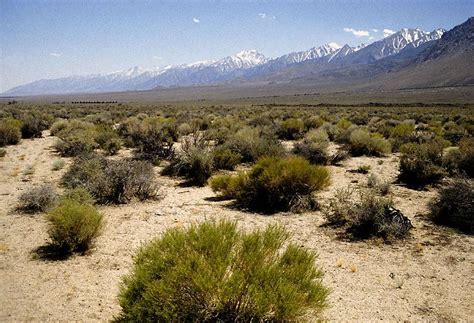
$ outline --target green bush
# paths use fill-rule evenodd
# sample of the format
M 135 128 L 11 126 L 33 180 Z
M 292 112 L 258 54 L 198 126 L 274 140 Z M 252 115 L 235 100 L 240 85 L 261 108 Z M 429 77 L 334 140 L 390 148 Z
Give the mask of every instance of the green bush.
M 96 134 L 94 139 L 100 148 L 105 151 L 107 155 L 115 155 L 120 149 L 122 144 L 119 136 L 117 132 L 115 132 L 112 128 L 103 126 L 98 126 L 100 127 L 96 127 Z
M 208 322 L 295 321 L 301 320 L 307 312 L 317 317 L 326 306 L 328 291 L 322 284 L 321 279 L 324 273 L 315 266 L 316 254 L 293 243 L 286 244 L 289 236 L 281 227 L 269 226 L 264 230 L 247 233 L 237 230 L 236 223 L 222 222 L 207 222 L 192 226 L 188 229 L 170 229 L 161 237 L 144 246 L 134 258 L 134 266 L 130 275 L 124 276 L 118 300 L 123 310 L 116 321 Z
M 468 234 L 474 234 L 474 181 L 464 178 L 457 178 L 452 180 L 439 191 L 439 196 L 430 203 L 431 217 L 434 222 L 439 224 L 455 228 Z
M 402 157 L 401 155 L 399 170 L 400 170 L 399 179 L 402 182 L 412 187 L 422 187 L 428 184 L 435 183 L 439 181 L 444 176 L 445 172 L 442 166 L 443 162 L 443 146 L 440 142 L 434 141 L 433 142 L 422 144 L 418 144 L 412 143 L 406 144 L 401 147 Z
M 283 139 L 292 140 L 296 139 L 301 138 L 304 132 L 304 127 L 305 129 L 304 123 L 302 120 L 293 118 L 289 118 L 281 122 L 279 131 L 278 132 L 280 138 Z
M 264 156 L 282 156 L 284 153 L 284 148 L 277 140 L 270 135 L 263 132 L 262 129 L 246 127 L 238 131 L 227 140 L 223 145 L 232 151 L 241 155 L 242 157 L 242 162 L 253 162 Z
M 57 194 L 54 188 L 50 185 L 49 184 L 34 187 L 25 192 L 20 195 L 18 209 L 24 212 L 30 213 L 43 212 L 45 211 L 53 205 L 57 198 Z
M 21 139 L 21 127 L 22 123 L 18 120 L 12 118 L 0 119 L 0 147 L 8 145 L 16 145 Z
M 307 133 L 303 142 L 296 143 L 293 149 L 293 153 L 297 155 L 301 156 L 305 158 L 314 164 L 327 164 L 329 160 L 329 156 L 327 150 L 329 143 L 329 138 L 327 134 L 324 130 L 320 129 L 315 129 L 317 130 L 312 130 Z
M 350 139 L 350 151 L 353 155 L 358 156 L 362 155 L 375 156 L 380 156 L 385 155 L 391 152 L 391 147 L 390 142 L 383 138 L 377 134 L 371 134 L 363 129 L 357 129 L 351 132 Z
M 95 155 L 85 155 L 75 159 L 69 170 L 64 175 L 62 179 L 62 183 L 69 188 L 83 187 L 101 204 L 113 203 L 118 204 L 123 203 L 127 203 L 134 198 L 142 200 L 154 197 L 156 193 L 156 188 L 153 182 L 154 178 L 154 173 L 152 165 L 147 162 L 128 159 L 118 160 L 108 160 L 102 157 Z
M 62 157 L 74 157 L 86 153 L 92 152 L 98 145 L 95 141 L 95 137 L 97 133 L 94 125 L 89 123 L 78 120 L 70 120 L 64 125 L 55 129 L 55 134 L 59 139 L 55 146 L 55 148 Z
M 413 142 L 415 138 L 415 127 L 413 124 L 409 123 L 402 123 L 392 128 L 390 132 L 390 139 L 393 145 L 394 149 L 398 150 L 401 145 L 411 142 Z
M 4 148 L 0 148 L 0 158 L 3 157 L 7 156 L 6 155 L 6 150 Z
M 78 252 L 83 252 L 88 250 L 97 236 L 98 236 L 103 225 L 103 217 L 96 209 L 93 205 L 87 204 L 82 204 L 75 200 L 63 199 L 60 204 L 48 213 L 49 228 L 48 232 L 53 246 L 65 253 Z
M 61 195 L 60 199 L 61 201 L 66 200 L 72 200 L 77 202 L 81 204 L 88 204 L 93 205 L 95 204 L 95 200 L 89 192 L 85 188 L 81 187 L 77 187 L 77 188 L 70 189 L 66 189 L 64 193 Z
M 474 138 L 470 137 L 471 138 L 465 138 L 460 141 L 459 146 L 459 150 L 461 154 L 458 164 L 458 169 L 459 167 L 460 172 L 472 178 L 474 177 Z
M 215 169 L 222 170 L 234 170 L 237 165 L 241 162 L 242 156 L 238 153 L 234 152 L 230 149 L 223 146 L 217 146 L 212 150 L 213 157 L 213 161 Z
M 222 192 L 224 196 L 235 199 L 244 207 L 264 212 L 272 212 L 282 210 L 301 211 L 307 209 L 314 208 L 316 203 L 312 194 L 329 184 L 329 172 L 324 167 L 311 165 L 308 161 L 300 157 L 288 157 L 284 158 L 272 157 L 266 157 L 259 160 L 248 173 L 242 172 L 237 175 L 226 177 L 223 184 L 217 186 L 216 181 L 222 181 L 222 179 L 215 179 L 211 180 L 211 188 L 218 192 Z

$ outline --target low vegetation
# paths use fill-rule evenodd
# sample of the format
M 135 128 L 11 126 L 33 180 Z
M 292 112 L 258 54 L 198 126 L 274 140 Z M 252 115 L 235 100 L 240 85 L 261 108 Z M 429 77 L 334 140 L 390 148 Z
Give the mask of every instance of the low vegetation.
M 396 239 L 402 239 L 406 237 L 412 227 L 410 220 L 403 215 L 400 211 L 394 208 L 393 203 L 390 199 L 380 196 L 374 190 L 369 190 L 360 192 L 359 197 L 355 199 L 353 190 L 347 189 L 338 190 L 334 198 L 332 198 L 327 206 L 323 208 L 323 214 L 330 225 L 343 227 L 352 238 L 359 239 L 367 239 L 373 237 L 378 237 L 382 238 L 386 241 L 390 241 Z
M 259 160 L 252 168 L 249 172 L 241 172 L 236 175 L 223 175 L 212 178 L 210 182 L 211 188 L 223 196 L 229 198 L 236 199 L 243 207 L 263 212 L 288 211 L 300 211 L 313 208 L 317 206 L 313 193 L 323 188 L 329 184 L 329 172 L 324 167 L 312 165 L 306 160 L 300 157 L 287 157 L 283 158 L 275 157 L 266 157 Z
M 450 181 L 440 189 L 439 196 L 430 204 L 431 213 L 431 217 L 434 222 L 443 225 L 455 228 L 468 234 L 474 234 L 474 181 L 466 178 L 457 178 Z
M 116 321 L 197 321 L 201 322 L 220 321 L 228 322 L 245 321 L 299 321 L 309 310 L 316 318 L 326 306 L 328 291 L 321 283 L 322 271 L 315 267 L 315 254 L 291 242 L 287 245 L 288 235 L 281 227 L 270 226 L 263 230 L 245 233 L 238 230 L 235 223 L 225 222 L 206 222 L 186 229 L 170 229 L 161 237 L 144 246 L 135 257 L 133 271 L 123 279 L 119 297 L 122 312 Z
M 103 217 L 96 209 L 93 205 L 86 203 L 82 203 L 74 199 L 65 198 L 53 209 L 49 212 L 47 218 L 49 225 L 48 233 L 51 240 L 51 245 L 56 248 L 59 253 L 69 254 L 75 252 L 85 252 L 91 247 L 96 237 L 100 234 L 103 224 Z
M 21 194 L 19 198 L 18 209 L 24 212 L 29 213 L 45 212 L 54 204 L 57 199 L 57 194 L 55 190 L 52 186 L 48 184 L 43 185 L 34 187 Z
M 62 183 L 68 188 L 82 187 L 91 193 L 98 203 L 105 204 L 112 203 L 116 204 L 127 203 L 134 198 L 142 200 L 153 198 L 156 194 L 156 187 L 154 181 L 154 173 L 152 165 L 148 162 L 129 159 L 111 160 L 92 154 L 81 156 L 75 159 L 69 170 L 65 173 L 62 179 Z

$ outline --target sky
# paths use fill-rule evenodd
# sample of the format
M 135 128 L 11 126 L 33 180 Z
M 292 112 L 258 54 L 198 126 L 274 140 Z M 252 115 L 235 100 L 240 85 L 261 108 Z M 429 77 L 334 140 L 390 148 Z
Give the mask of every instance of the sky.
M 428 32 L 438 28 L 449 29 L 467 20 L 474 12 L 474 0 L 460 1 L 420 0 L 309 0 L 225 1 L 209 0 L 163 1 L 91 0 L 87 1 L 71 0 L 0 0 L 0 92 L 35 80 L 77 75 L 114 72 L 136 66 L 147 67 L 189 63 L 200 60 L 217 59 L 234 54 L 244 49 L 255 49 L 268 57 L 276 57 L 290 52 L 304 50 L 331 42 L 353 46 L 363 43 L 370 43 L 402 28 L 419 28 Z

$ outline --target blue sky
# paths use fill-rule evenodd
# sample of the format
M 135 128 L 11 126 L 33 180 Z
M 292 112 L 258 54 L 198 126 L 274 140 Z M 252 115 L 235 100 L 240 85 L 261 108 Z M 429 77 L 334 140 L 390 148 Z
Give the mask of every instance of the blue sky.
M 268 57 L 273 57 L 299 50 L 303 50 L 330 42 L 354 45 L 371 42 L 383 37 L 383 30 L 398 30 L 405 27 L 417 27 L 427 31 L 437 28 L 449 29 L 463 22 L 474 13 L 474 0 L 460 1 L 372 0 L 344 1 L 340 0 L 268 1 L 177 1 L 117 1 L 95 0 L 86 1 L 66 0 L 0 0 L 0 93 L 14 86 L 39 79 L 81 74 L 104 73 L 128 68 L 136 65 L 146 67 L 185 63 L 206 59 L 218 59 L 235 53 L 243 49 L 256 49 Z

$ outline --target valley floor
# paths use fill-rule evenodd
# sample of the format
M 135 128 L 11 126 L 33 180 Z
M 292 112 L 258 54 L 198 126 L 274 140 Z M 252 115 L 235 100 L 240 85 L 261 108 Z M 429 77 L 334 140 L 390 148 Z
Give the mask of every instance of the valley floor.
M 7 147 L 7 155 L 0 159 L 0 321 L 52 320 L 59 321 L 79 321 L 110 320 L 120 312 L 117 297 L 121 277 L 129 272 L 132 264 L 132 256 L 140 245 L 159 235 L 168 228 L 187 225 L 212 218 L 224 218 L 237 221 L 242 228 L 249 229 L 258 228 L 270 223 L 281 223 L 293 234 L 292 239 L 299 244 L 314 250 L 319 254 L 318 263 L 325 273 L 324 284 L 331 289 L 330 306 L 324 313 L 324 318 L 330 320 L 361 321 L 375 320 L 412 321 L 429 320 L 468 321 L 474 319 L 474 238 L 434 226 L 426 218 L 428 200 L 436 195 L 436 190 L 414 191 L 398 185 L 392 185 L 392 197 L 397 207 L 410 219 L 415 227 L 409 240 L 389 245 L 376 241 L 352 242 L 339 238 L 335 230 L 325 226 L 320 212 L 297 214 L 280 214 L 268 216 L 245 212 L 230 208 L 228 201 L 216 201 L 210 187 L 197 188 L 180 186 L 180 181 L 157 175 L 162 199 L 142 203 L 138 202 L 117 206 L 100 206 L 100 211 L 105 215 L 106 225 L 93 250 L 85 256 L 74 256 L 64 261 L 48 261 L 37 259 L 33 250 L 47 243 L 47 227 L 44 214 L 32 215 L 20 214 L 14 210 L 19 195 L 32 185 L 47 182 L 58 184 L 64 170 L 51 171 L 52 161 L 59 158 L 51 148 L 56 139 L 50 136 L 38 139 L 24 140 L 18 145 Z M 398 156 L 394 154 L 385 158 L 356 157 L 345 161 L 341 167 L 330 166 L 332 184 L 318 196 L 322 203 L 333 196 L 336 189 L 348 186 L 366 186 L 368 176 L 346 171 L 364 165 L 371 165 L 371 171 L 380 178 L 394 181 L 397 175 Z M 33 175 L 22 175 L 23 171 L 30 165 L 35 166 Z

